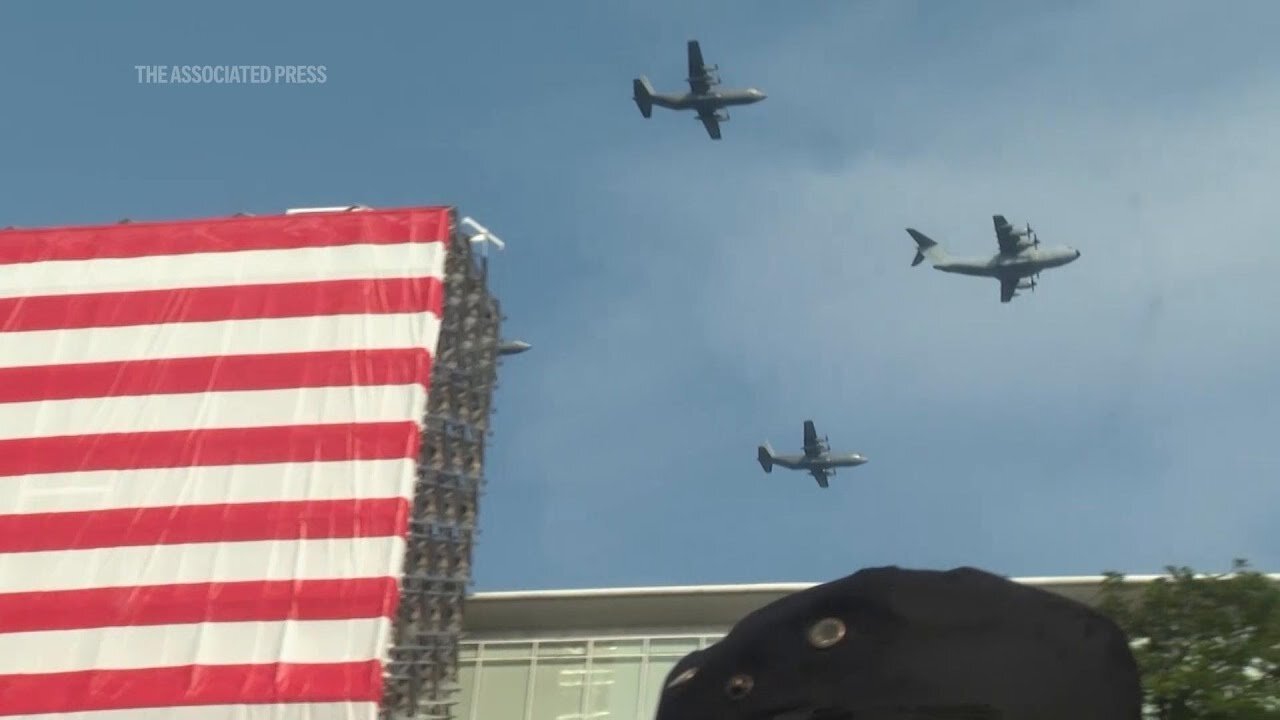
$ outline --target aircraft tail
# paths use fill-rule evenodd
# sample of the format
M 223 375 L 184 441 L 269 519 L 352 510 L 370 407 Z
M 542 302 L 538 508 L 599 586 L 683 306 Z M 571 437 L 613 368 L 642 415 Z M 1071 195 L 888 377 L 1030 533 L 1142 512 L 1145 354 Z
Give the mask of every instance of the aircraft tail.
M 633 80 L 633 99 L 636 103 L 644 118 L 650 118 L 652 113 L 654 89 L 652 85 L 644 75 Z
M 765 444 L 758 447 L 758 461 L 766 473 L 771 473 L 773 466 L 773 455 L 772 450 L 767 441 Z
M 927 236 L 912 228 L 907 228 L 907 232 L 914 239 L 918 246 L 916 254 L 912 262 L 913 267 L 923 262 L 926 258 L 935 264 L 946 258 L 945 250 L 936 242 Z

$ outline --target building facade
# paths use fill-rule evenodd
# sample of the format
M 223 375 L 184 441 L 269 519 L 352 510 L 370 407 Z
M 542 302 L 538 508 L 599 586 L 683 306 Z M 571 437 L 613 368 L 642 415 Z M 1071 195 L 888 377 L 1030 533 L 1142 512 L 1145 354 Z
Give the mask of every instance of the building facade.
M 453 716 L 459 720 L 484 718 L 521 720 L 543 718 L 559 720 L 577 720 L 581 718 L 653 718 L 661 685 L 674 664 L 683 656 L 716 640 L 720 635 L 631 635 L 563 640 L 513 640 L 464 643 L 459 662 L 461 698 Z

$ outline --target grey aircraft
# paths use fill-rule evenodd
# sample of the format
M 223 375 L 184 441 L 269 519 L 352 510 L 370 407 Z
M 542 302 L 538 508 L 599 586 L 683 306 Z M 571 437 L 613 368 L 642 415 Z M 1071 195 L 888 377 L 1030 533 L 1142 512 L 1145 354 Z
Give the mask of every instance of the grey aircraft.
M 804 455 L 776 455 L 768 442 L 758 447 L 758 460 L 765 472 L 770 474 L 774 465 L 793 470 L 805 470 L 813 476 L 821 488 L 829 488 L 828 479 L 835 475 L 835 467 L 852 467 L 864 464 L 868 461 L 866 457 L 858 453 L 832 455 L 830 451 L 829 440 L 825 437 L 819 439 L 813 420 L 805 420 L 803 429 Z
M 527 351 L 532 347 L 530 343 L 520 340 L 503 341 L 498 344 L 497 349 L 497 355 L 502 356 L 507 356 L 519 354 Z
M 710 137 L 715 140 L 721 139 L 720 123 L 730 120 L 725 107 L 753 104 L 767 98 L 764 93 L 754 88 L 742 90 L 713 90 L 721 83 L 718 75 L 719 65 L 705 65 L 698 40 L 690 40 L 688 44 L 688 81 L 691 92 L 682 94 L 658 94 L 645 76 L 633 80 L 633 99 L 645 118 L 650 118 L 653 106 L 679 110 L 691 109 L 697 111 L 697 117 L 703 124 Z
M 1006 303 L 1019 294 L 1016 290 L 1035 289 L 1037 277 L 1042 270 L 1063 266 L 1080 258 L 1080 251 L 1067 246 L 1041 247 L 1038 237 L 1029 225 L 1014 227 L 1001 215 L 994 215 L 993 219 L 999 250 L 994 256 L 982 258 L 960 258 L 950 256 L 941 245 L 914 229 L 906 228 L 919 247 L 911 266 L 916 266 L 927 258 L 935 269 L 948 273 L 997 278 L 1001 284 L 1001 302 Z

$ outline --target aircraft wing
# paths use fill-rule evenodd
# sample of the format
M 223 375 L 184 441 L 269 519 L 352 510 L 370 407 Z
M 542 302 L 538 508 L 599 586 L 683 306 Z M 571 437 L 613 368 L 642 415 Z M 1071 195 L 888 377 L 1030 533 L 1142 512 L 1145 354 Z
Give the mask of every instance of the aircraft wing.
M 829 483 L 828 481 L 829 475 L 828 471 L 821 469 L 815 468 L 810 470 L 811 473 L 821 488 L 829 488 Z
M 702 94 L 708 92 L 712 84 L 711 79 L 707 71 L 698 40 L 690 40 L 688 44 L 688 80 L 691 90 L 695 94 Z M 712 136 L 718 139 L 717 135 Z M 708 122 L 704 118 L 704 123 Z
M 1018 280 L 1016 279 L 1001 278 L 1001 303 L 1009 303 L 1014 296 L 1017 288 Z
M 818 449 L 818 436 L 816 430 L 815 423 L 811 420 L 805 420 L 803 426 L 803 445 L 806 453 Z
M 721 139 L 721 131 L 719 121 L 714 113 L 701 113 L 697 116 L 704 126 L 711 139 L 716 140 Z
M 1012 225 L 1001 215 L 993 215 L 993 222 L 998 242 L 1000 252 L 1008 254 L 1015 253 L 1018 248 L 1018 238 L 1012 234 Z

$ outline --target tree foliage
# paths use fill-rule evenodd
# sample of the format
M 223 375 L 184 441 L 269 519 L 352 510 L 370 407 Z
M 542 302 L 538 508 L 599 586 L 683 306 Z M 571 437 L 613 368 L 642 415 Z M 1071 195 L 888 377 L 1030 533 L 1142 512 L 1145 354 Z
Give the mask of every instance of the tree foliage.
M 1102 587 L 1101 610 L 1112 617 L 1128 634 L 1142 674 L 1148 716 L 1160 720 L 1280 720 L 1280 585 L 1248 567 L 1244 560 L 1236 560 L 1230 573 L 1219 575 L 1198 575 L 1187 567 L 1167 567 L 1168 575 L 1142 587 L 1127 583 L 1120 573 L 1107 573 Z

